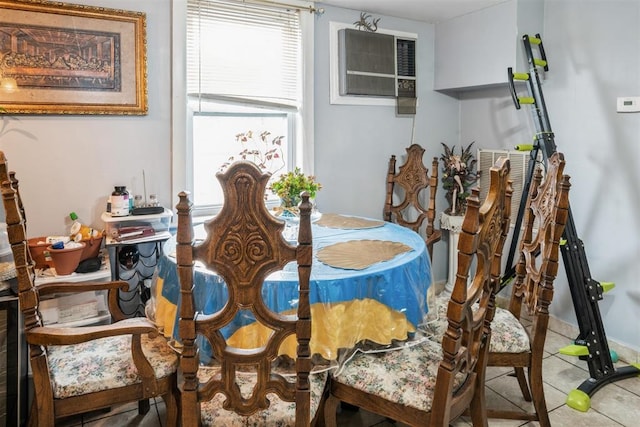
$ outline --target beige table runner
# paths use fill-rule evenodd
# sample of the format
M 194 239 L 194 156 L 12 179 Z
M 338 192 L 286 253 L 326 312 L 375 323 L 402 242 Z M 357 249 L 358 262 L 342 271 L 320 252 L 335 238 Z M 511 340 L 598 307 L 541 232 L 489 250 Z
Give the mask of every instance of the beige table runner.
M 392 259 L 398 255 L 412 250 L 411 247 L 399 242 L 375 240 L 351 240 L 353 241 L 342 242 L 330 245 L 320 249 L 317 253 L 317 258 L 323 263 L 332 267 L 346 269 L 361 270 L 379 262 L 387 261 Z
M 327 213 L 314 223 L 317 225 L 330 228 L 353 229 L 362 229 L 379 227 L 384 225 L 384 221 L 372 220 L 363 218 L 346 216 L 332 213 Z

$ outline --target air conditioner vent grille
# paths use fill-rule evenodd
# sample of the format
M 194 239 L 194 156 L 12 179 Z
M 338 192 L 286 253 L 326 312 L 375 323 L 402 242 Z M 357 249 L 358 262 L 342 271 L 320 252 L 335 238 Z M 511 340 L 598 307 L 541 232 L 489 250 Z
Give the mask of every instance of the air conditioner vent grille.
M 512 225 L 514 224 L 523 194 L 524 186 L 528 173 L 529 164 L 531 160 L 531 153 L 527 152 L 503 150 L 498 150 L 478 149 L 478 170 L 480 173 L 480 191 L 481 199 L 484 200 L 488 192 L 490 179 L 489 170 L 501 155 L 509 158 L 511 165 L 510 179 L 512 180 L 513 191 L 512 198 L 511 211 Z M 541 160 L 540 152 L 537 161 Z
M 399 76 L 412 77 L 416 77 L 415 60 L 415 40 L 411 40 L 397 39 L 397 73 Z

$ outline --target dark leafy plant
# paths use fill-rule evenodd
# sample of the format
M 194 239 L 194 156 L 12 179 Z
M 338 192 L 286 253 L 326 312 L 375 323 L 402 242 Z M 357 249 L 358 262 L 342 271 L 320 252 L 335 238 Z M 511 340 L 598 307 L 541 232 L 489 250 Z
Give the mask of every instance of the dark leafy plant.
M 232 163 L 237 160 L 247 160 L 251 161 L 264 171 L 274 174 L 284 168 L 285 164 L 282 149 L 282 141 L 285 136 L 278 136 L 271 138 L 271 133 L 265 130 L 259 134 L 258 141 L 254 140 L 254 134 L 251 130 L 246 132 L 240 133 L 235 136 L 236 142 L 242 143 L 242 149 L 237 156 L 231 156 L 226 162 L 221 165 L 220 170 L 223 171 Z

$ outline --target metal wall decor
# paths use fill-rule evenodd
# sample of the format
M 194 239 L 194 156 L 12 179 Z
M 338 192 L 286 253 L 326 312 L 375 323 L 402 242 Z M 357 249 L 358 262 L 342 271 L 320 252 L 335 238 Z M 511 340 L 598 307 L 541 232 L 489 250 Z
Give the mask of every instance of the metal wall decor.
M 359 21 L 354 22 L 354 25 L 357 29 L 372 32 L 376 32 L 378 28 L 378 23 L 380 20 L 380 18 L 372 18 L 372 15 L 368 14 L 364 12 L 361 12 Z

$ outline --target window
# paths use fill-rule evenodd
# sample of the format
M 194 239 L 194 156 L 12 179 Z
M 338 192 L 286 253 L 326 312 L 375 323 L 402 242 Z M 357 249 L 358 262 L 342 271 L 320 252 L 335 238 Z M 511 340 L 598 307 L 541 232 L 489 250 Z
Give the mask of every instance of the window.
M 313 21 L 308 3 L 294 0 L 290 6 L 275 6 L 267 2 L 224 0 L 188 0 L 182 15 L 178 10 L 174 15 L 174 24 L 182 17 L 184 21 L 184 65 L 179 65 L 180 58 L 174 57 L 174 89 L 183 91 L 184 97 L 174 97 L 174 187 L 190 189 L 196 213 L 206 215 L 215 213 L 222 203 L 223 194 L 214 174 L 231 158 L 236 160 L 242 157 L 240 153 L 245 150 L 261 153 L 271 148 L 271 140 L 278 138 L 278 161 L 267 162 L 264 167 L 276 176 L 297 166 L 312 174 L 312 130 L 311 113 Z M 242 143 L 235 136 L 252 131 L 254 137 Z M 265 131 L 270 133 L 265 142 L 261 141 L 260 134 Z M 174 37 L 174 44 L 177 52 L 180 46 Z M 258 160 L 249 154 L 248 160 Z

